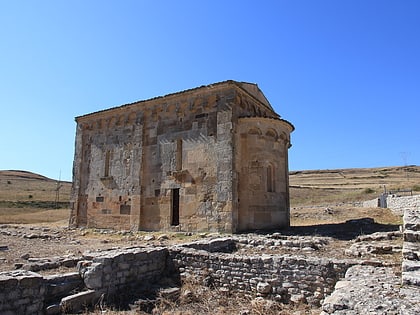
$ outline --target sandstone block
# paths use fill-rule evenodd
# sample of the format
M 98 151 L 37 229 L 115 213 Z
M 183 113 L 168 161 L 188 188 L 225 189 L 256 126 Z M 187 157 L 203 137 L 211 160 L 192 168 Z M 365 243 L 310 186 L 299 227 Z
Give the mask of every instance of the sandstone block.
M 72 295 L 68 296 L 62 299 L 60 303 L 60 308 L 62 312 L 78 312 L 84 309 L 86 306 L 91 305 L 97 300 L 99 296 L 98 295 L 94 290 L 87 290 L 89 291 L 85 291 Z

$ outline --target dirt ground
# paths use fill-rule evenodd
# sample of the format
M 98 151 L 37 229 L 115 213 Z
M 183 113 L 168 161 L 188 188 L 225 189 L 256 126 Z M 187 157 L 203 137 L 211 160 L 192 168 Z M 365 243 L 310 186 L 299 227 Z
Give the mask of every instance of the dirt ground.
M 193 241 L 200 239 L 222 236 L 227 236 L 214 233 L 177 233 L 117 231 L 79 228 L 75 229 L 68 229 L 65 220 L 59 222 L 38 224 L 6 224 L 0 225 L 0 271 L 12 270 L 25 263 L 32 258 L 65 257 L 81 257 L 84 251 L 137 246 L 160 246 Z M 350 258 L 344 252 L 353 244 L 358 236 L 377 232 L 398 231 L 401 218 L 392 214 L 388 209 L 365 208 L 351 207 L 347 206 L 323 207 L 292 209 L 292 227 L 286 230 L 274 231 L 292 239 L 311 239 L 315 237 L 325 239 L 325 246 L 314 252 L 299 251 L 299 254 L 306 255 L 333 258 Z M 296 248 L 271 248 L 261 246 L 253 248 L 242 249 L 241 254 L 250 254 L 271 253 L 275 254 L 290 253 L 296 254 Z M 371 257 L 367 256 L 363 259 L 373 258 L 385 261 L 394 262 L 402 255 L 374 255 Z M 257 233 L 239 234 L 237 237 L 258 238 L 270 236 L 270 233 Z M 396 246 L 402 243 L 402 239 L 396 239 L 389 242 Z

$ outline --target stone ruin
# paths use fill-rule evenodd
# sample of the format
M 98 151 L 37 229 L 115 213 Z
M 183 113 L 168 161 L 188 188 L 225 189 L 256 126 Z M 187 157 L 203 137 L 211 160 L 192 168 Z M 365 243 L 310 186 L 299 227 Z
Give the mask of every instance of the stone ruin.
M 404 230 L 403 261 L 400 277 L 396 274 L 394 269 L 378 261 L 349 259 L 332 259 L 303 256 L 298 254 L 242 254 L 240 247 L 294 247 L 308 251 L 323 247 L 323 239 L 314 237 L 309 239 L 287 236 L 277 233 L 263 235 L 257 238 L 248 238 L 245 234 L 164 247 L 136 247 L 87 252 L 77 259 L 62 259 L 60 263 L 77 266 L 77 272 L 44 276 L 29 270 L 16 270 L 0 274 L 0 314 L 57 314 L 65 312 L 78 312 L 88 306 L 103 302 L 127 305 L 134 297 L 154 295 L 158 292 L 178 296 L 180 283 L 191 278 L 199 279 L 203 284 L 217 288 L 222 292 L 234 291 L 288 303 L 304 303 L 322 308 L 322 314 L 366 314 L 370 312 L 377 314 L 420 314 L 420 223 L 418 212 L 407 210 L 404 216 Z M 397 232 L 387 232 L 363 237 L 381 240 L 391 237 Z M 36 265 L 38 269 L 51 268 L 46 261 L 44 266 L 38 261 Z

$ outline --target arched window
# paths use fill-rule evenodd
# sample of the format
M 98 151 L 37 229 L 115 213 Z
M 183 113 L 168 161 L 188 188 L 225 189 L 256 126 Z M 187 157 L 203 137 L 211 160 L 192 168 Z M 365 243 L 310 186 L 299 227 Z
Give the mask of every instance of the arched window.
M 255 127 L 250 129 L 249 128 L 248 134 L 256 135 L 260 135 L 262 134 L 261 130 Z
M 267 130 L 266 135 L 268 137 L 274 138 L 275 141 L 277 138 L 277 133 L 273 128 L 272 130 L 271 128 Z

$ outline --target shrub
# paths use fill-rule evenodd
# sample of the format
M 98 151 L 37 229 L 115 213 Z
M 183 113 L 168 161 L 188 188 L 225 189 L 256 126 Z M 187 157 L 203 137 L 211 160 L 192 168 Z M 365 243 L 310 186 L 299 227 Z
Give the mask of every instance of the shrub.
M 366 194 L 370 194 L 376 192 L 374 190 L 370 188 L 366 188 L 366 190 L 365 188 L 363 192 Z

